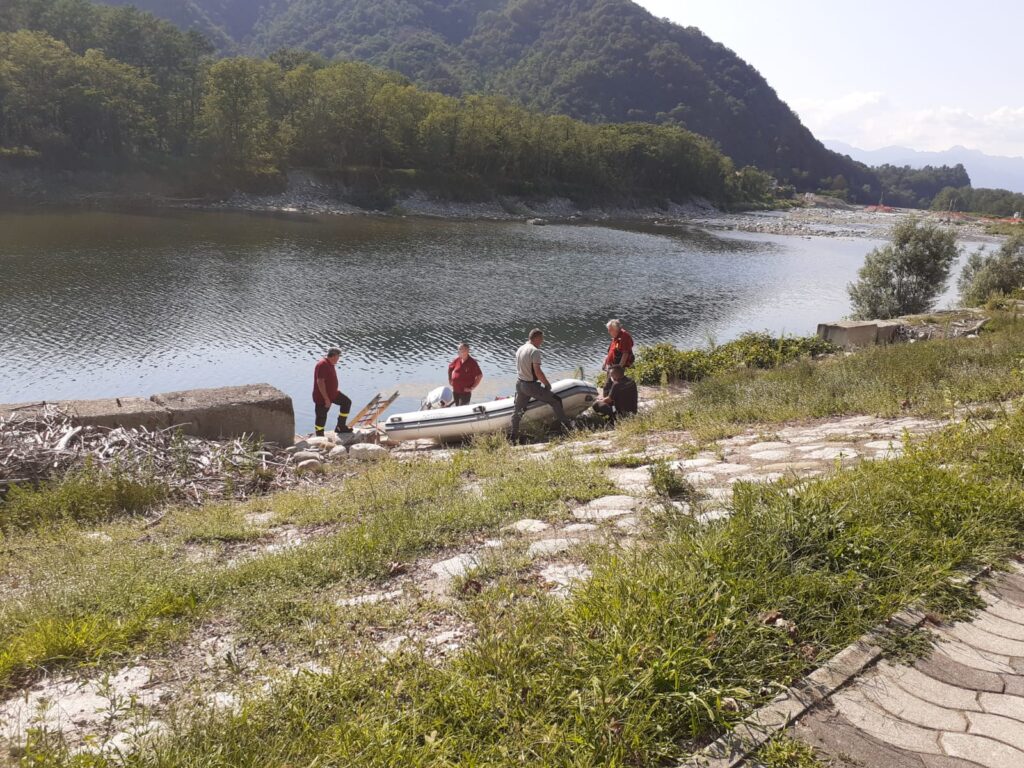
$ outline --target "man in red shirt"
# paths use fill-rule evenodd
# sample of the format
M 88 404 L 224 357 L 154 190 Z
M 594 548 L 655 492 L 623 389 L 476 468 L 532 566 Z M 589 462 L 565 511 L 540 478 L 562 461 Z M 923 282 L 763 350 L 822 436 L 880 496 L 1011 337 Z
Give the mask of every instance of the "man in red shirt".
M 606 325 L 611 341 L 602 369 L 607 374 L 612 366 L 619 365 L 625 370 L 632 366 L 634 362 L 633 347 L 633 337 L 623 328 L 621 320 L 612 318 Z M 607 398 L 612 385 L 611 377 L 607 376 L 603 389 L 603 394 Z
M 335 368 L 340 358 L 341 350 L 337 348 L 330 348 L 326 354 L 316 365 L 314 375 L 313 399 L 315 406 L 315 432 L 317 436 L 323 436 L 329 410 L 332 404 L 336 404 L 340 407 L 340 411 L 335 431 L 340 434 L 351 433 L 352 429 L 346 423 L 352 404 L 351 399 L 339 391 L 337 374 Z
M 448 365 L 448 379 L 454 394 L 454 406 L 466 405 L 470 403 L 472 391 L 479 385 L 483 377 L 482 371 L 474 358 L 470 356 L 470 349 L 467 342 L 462 342 L 458 348 L 458 356 Z

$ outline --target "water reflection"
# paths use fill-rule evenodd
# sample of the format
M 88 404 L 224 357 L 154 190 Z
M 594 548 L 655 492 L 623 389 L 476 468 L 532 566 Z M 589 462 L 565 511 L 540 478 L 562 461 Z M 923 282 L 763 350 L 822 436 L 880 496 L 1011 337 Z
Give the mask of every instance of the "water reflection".
M 343 389 L 362 402 L 379 389 L 400 385 L 412 398 L 444 378 L 444 367 L 460 338 L 469 340 L 487 375 L 488 391 L 499 391 L 513 374 L 511 354 L 533 324 L 547 328 L 549 369 L 596 368 L 606 343 L 604 321 L 620 315 L 642 344 L 662 339 L 685 345 L 702 345 L 710 335 L 722 341 L 748 329 L 809 333 L 820 320 L 839 317 L 849 311 L 844 289 L 872 244 L 867 241 L 731 236 L 655 227 L 533 226 L 510 223 L 459 223 L 367 217 L 278 217 L 198 213 L 137 214 L 73 213 L 0 215 L 0 401 L 143 394 L 177 388 L 268 381 L 293 395 L 302 425 L 313 417 L 309 396 L 312 363 L 327 346 L 338 343 L 345 351 L 340 370 Z

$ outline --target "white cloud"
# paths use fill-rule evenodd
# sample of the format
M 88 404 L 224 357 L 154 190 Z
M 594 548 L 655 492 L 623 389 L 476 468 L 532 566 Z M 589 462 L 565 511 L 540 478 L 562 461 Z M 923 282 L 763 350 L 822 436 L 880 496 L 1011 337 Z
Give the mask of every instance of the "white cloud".
M 824 100 L 805 100 L 793 102 L 793 108 L 816 136 L 834 138 L 864 149 L 874 149 L 895 144 L 925 151 L 942 151 L 957 144 L 996 155 L 1024 156 L 1024 106 L 1003 106 L 988 112 L 974 112 L 951 106 L 916 109 L 899 108 L 885 93 L 877 91 L 859 91 Z

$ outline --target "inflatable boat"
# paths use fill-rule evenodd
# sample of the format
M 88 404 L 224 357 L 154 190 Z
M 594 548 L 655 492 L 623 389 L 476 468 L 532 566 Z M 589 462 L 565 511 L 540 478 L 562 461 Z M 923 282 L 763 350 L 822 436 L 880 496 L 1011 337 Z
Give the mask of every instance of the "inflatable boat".
M 397 441 L 407 441 L 421 439 L 432 439 L 443 442 L 463 440 L 478 434 L 506 431 L 510 428 L 514 407 L 514 397 L 509 397 L 463 406 L 434 409 L 393 415 L 381 424 L 389 439 Z M 563 406 L 567 418 L 575 418 L 591 407 L 599 394 L 595 386 L 585 381 L 574 379 L 555 381 L 551 390 L 562 398 Z M 534 400 L 528 406 L 523 422 L 553 422 L 555 418 L 553 409 L 547 404 Z

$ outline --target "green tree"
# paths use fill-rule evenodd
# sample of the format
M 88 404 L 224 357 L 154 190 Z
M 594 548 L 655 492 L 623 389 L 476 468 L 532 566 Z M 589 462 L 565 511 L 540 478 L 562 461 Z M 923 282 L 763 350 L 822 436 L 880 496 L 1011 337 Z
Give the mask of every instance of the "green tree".
M 966 306 L 977 306 L 982 304 L 994 295 L 1007 295 L 1018 289 L 1024 288 L 1024 233 L 1011 237 L 994 254 L 986 254 L 981 249 L 971 254 L 961 273 L 958 284 L 962 302 Z
M 890 244 L 870 251 L 858 273 L 859 279 L 847 286 L 856 319 L 883 319 L 929 311 L 946 286 L 952 266 L 959 254 L 954 233 L 936 225 L 915 220 L 906 220 L 893 227 Z
M 270 62 L 247 58 L 235 58 L 218 61 L 210 70 L 200 119 L 207 152 L 227 179 L 234 181 L 251 182 L 275 176 L 279 173 L 280 150 L 275 122 L 272 120 L 270 108 L 272 90 L 282 71 Z

